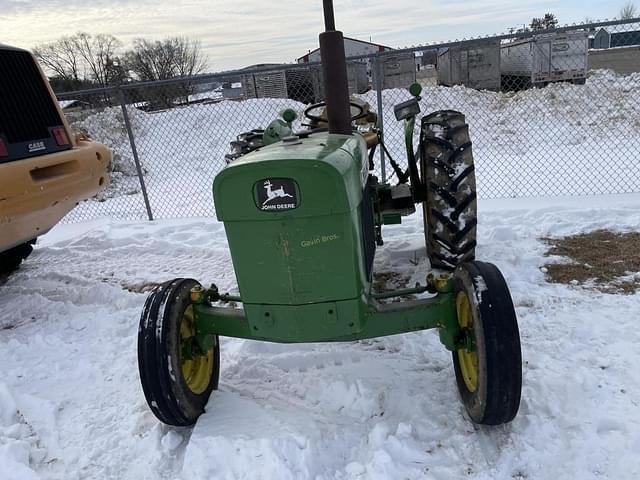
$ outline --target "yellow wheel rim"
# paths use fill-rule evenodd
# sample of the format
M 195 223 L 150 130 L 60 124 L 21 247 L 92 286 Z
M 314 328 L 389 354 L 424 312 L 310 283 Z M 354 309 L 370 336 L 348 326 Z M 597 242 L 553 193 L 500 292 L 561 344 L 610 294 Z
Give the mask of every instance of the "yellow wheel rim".
M 457 351 L 458 359 L 460 368 L 464 382 L 469 392 L 475 392 L 478 384 L 478 357 L 477 352 L 462 348 Z M 458 320 L 459 325 L 464 332 L 474 336 L 472 308 L 468 297 L 466 293 L 461 291 L 457 295 L 456 300 L 456 304 Z
M 213 376 L 214 364 L 214 353 L 213 348 L 203 355 L 194 355 L 191 359 L 183 358 L 183 353 L 184 349 L 189 343 L 193 343 L 195 334 L 195 324 L 192 306 L 188 306 L 184 313 L 180 326 L 180 362 L 182 375 L 185 382 L 189 389 L 195 394 L 200 394 L 207 390 Z

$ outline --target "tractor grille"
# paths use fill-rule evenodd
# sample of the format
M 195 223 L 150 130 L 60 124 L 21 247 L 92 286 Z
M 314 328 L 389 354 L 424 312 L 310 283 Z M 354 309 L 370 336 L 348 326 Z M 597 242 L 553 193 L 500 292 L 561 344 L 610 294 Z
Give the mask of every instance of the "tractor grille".
M 0 134 L 9 146 L 37 140 L 51 139 L 51 127 L 61 127 L 63 123 L 45 82 L 31 55 L 25 51 L 0 48 Z M 48 148 L 40 154 L 61 149 L 56 147 L 52 149 Z M 16 151 L 16 156 L 31 156 L 20 154 Z

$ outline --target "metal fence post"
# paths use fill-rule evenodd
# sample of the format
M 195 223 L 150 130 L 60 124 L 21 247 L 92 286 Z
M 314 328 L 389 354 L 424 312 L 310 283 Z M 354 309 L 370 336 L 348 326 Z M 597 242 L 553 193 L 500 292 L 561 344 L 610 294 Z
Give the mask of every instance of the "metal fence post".
M 378 127 L 381 141 L 384 142 L 384 120 L 382 98 L 383 79 L 382 78 L 382 64 L 379 52 L 374 58 L 374 87 L 377 93 L 377 108 L 378 122 L 377 129 Z M 380 159 L 381 179 L 382 183 L 386 183 L 386 169 L 384 148 L 379 148 Z
M 124 90 L 120 89 L 119 91 L 120 97 L 120 102 L 124 120 L 133 156 L 138 176 L 149 221 L 153 221 L 153 217 L 143 175 L 135 143 L 134 135 L 132 129 L 126 106 Z

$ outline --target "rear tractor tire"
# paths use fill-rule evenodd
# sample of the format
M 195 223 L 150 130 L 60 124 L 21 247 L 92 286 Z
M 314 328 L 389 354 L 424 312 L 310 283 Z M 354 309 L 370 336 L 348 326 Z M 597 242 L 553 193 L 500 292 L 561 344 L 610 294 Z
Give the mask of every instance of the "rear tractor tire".
M 204 411 L 212 391 L 218 387 L 220 359 L 218 337 L 215 335 L 214 345 L 209 351 L 201 352 L 194 350 L 195 321 L 190 292 L 192 288 L 200 285 L 197 281 L 190 279 L 176 279 L 158 287 L 151 292 L 145 303 L 141 317 L 138 335 L 138 362 L 140 378 L 147 403 L 156 417 L 164 423 L 175 426 L 192 426 Z
M 35 237 L 34 239 L 19 245 L 3 252 L 0 252 L 0 274 L 4 274 L 9 273 L 18 268 L 22 262 L 24 260 L 33 252 L 33 246 L 36 242 Z
M 452 270 L 462 263 L 475 260 L 477 213 L 475 169 L 472 152 L 472 145 L 464 115 L 458 112 L 446 110 L 433 113 L 422 118 L 420 146 L 420 162 L 422 181 L 426 187 L 427 198 L 423 205 L 425 236 L 427 252 L 432 268 Z
M 493 264 L 475 261 L 463 264 L 457 268 L 454 274 L 458 323 L 467 340 L 464 347 L 452 353 L 457 385 L 463 403 L 469 416 L 475 424 L 498 425 L 511 421 L 517 414 L 521 397 L 522 369 L 521 349 L 518 325 L 511 297 L 505 281 L 499 270 Z

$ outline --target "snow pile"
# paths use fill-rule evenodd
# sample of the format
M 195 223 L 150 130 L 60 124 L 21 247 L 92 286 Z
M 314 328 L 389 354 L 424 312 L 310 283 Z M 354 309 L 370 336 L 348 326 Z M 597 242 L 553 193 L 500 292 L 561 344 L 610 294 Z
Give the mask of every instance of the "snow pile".
M 131 149 L 122 111 L 121 107 L 110 107 L 89 116 L 73 125 L 74 127 L 88 133 L 95 139 L 103 143 L 114 152 L 113 164 L 112 167 L 114 171 L 122 173 L 126 175 L 136 175 L 133 153 Z M 134 108 L 129 108 L 128 113 L 134 135 L 137 137 L 143 135 L 143 126 L 144 112 Z
M 96 111 L 84 111 L 67 113 L 67 117 L 73 130 L 85 133 L 95 140 L 101 142 L 111 150 L 113 155 L 111 165 L 111 184 L 108 190 L 98 195 L 97 200 L 102 201 L 106 199 L 135 194 L 141 191 L 132 150 L 130 145 L 121 107 L 110 107 Z M 143 112 L 135 108 L 129 108 L 128 113 L 134 135 L 139 138 L 143 133 Z

